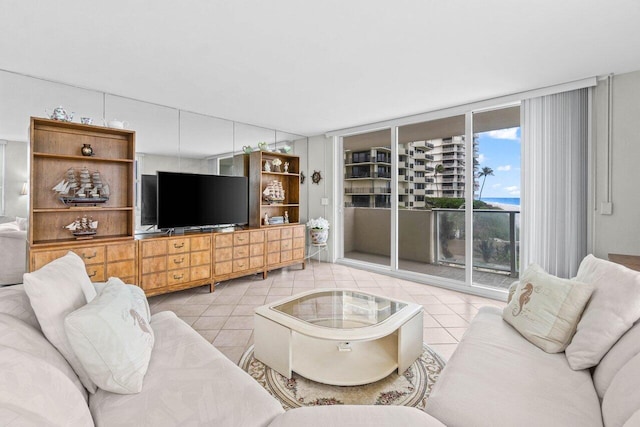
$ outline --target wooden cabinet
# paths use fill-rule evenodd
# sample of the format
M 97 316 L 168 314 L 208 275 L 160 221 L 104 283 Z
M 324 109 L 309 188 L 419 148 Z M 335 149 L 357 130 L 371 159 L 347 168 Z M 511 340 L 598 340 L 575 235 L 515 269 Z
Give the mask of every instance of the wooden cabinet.
M 211 266 L 212 253 L 211 248 L 211 234 L 190 235 L 169 237 L 165 236 L 152 236 L 141 238 L 139 243 L 140 277 L 139 281 L 140 285 L 148 296 L 198 286 L 209 283 L 213 289 L 212 281 Z
M 267 240 L 266 249 L 267 247 L 267 270 L 270 270 L 290 265 L 301 263 L 304 269 L 305 263 L 305 225 L 296 225 L 294 226 L 283 226 L 266 230 Z
M 214 276 L 216 281 L 234 278 L 256 273 L 261 273 L 265 274 L 265 230 L 256 230 L 236 231 L 232 233 L 220 233 L 214 234 L 214 251 L 213 249 Z
M 86 266 L 88 276 L 94 282 L 104 282 L 110 277 L 118 277 L 126 283 L 133 284 L 138 284 L 138 275 L 136 241 L 132 240 L 128 242 L 93 242 L 81 244 L 71 244 L 32 248 L 29 257 L 29 270 L 33 271 L 56 259 L 61 257 L 72 251 L 82 258 Z
M 264 151 L 259 151 L 248 154 L 249 164 L 247 169 L 245 166 L 245 173 L 249 178 L 249 225 L 253 227 L 272 227 L 280 225 L 268 225 L 264 224 L 265 213 L 269 218 L 284 216 L 286 211 L 291 224 L 299 223 L 300 217 L 300 164 L 298 156 Z M 281 202 L 273 203 L 263 200 L 263 192 L 274 181 L 280 182 L 286 198 Z M 280 172 L 274 170 L 274 166 L 270 166 L 271 171 L 265 171 L 265 163 L 272 164 L 275 159 L 281 160 Z M 288 163 L 288 172 L 284 172 L 284 163 Z
M 100 240 L 132 240 L 134 232 L 134 176 L 135 132 L 128 130 L 107 128 L 99 126 L 85 125 L 31 117 L 30 129 L 30 171 L 29 240 L 30 248 L 61 243 L 80 242 L 66 227 L 78 218 L 86 217 L 98 222 L 97 232 L 90 241 L 96 242 Z M 97 171 L 102 182 L 109 186 L 109 198 L 104 204 L 84 202 L 72 207 L 65 205 L 53 188 L 65 179 L 69 170 L 80 171 L 85 170 L 93 177 Z M 81 154 L 81 150 L 85 144 L 90 144 L 94 152 L 93 156 L 86 157 Z M 91 200 L 90 194 L 85 200 Z

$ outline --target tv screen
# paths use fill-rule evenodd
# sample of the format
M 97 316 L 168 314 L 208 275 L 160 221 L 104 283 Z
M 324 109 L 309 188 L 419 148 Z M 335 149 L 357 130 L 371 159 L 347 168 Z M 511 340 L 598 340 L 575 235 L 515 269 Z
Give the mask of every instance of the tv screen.
M 248 178 L 236 176 L 208 175 L 168 172 L 157 172 L 157 228 L 169 228 L 199 226 L 211 226 L 233 224 L 248 224 Z
M 141 175 L 141 225 L 157 225 L 157 180 L 156 175 Z

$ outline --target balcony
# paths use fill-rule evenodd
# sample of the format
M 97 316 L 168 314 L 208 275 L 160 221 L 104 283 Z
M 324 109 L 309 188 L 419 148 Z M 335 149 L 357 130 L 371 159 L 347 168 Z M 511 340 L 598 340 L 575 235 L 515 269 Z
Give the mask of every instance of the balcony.
M 345 194 L 391 194 L 391 188 L 381 187 L 353 187 L 351 188 L 345 188 Z
M 399 267 L 402 270 L 465 281 L 465 254 L 464 211 L 456 209 L 399 209 L 398 213 Z M 489 210 L 474 210 L 473 269 L 474 284 L 504 289 L 508 288 L 518 274 L 519 244 L 519 232 L 518 228 L 519 212 L 515 211 Z M 345 257 L 389 266 L 390 248 L 390 209 L 384 209 L 347 207 L 344 211 L 344 222 L 345 232 L 344 247 Z

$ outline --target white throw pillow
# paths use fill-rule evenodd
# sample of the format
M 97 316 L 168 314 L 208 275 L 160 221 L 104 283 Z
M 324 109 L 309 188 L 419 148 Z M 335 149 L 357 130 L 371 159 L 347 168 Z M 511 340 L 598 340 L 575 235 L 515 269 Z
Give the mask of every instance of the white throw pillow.
M 149 310 L 143 290 L 133 285 L 126 285 L 119 280 L 111 278 L 97 297 L 85 306 L 68 315 L 65 321 L 65 328 L 72 348 L 91 378 L 100 388 L 114 393 L 125 394 L 139 393 L 142 389 L 144 376 L 147 371 L 154 342 L 154 335 L 149 322 Z
M 79 256 L 72 252 L 68 252 L 65 256 L 59 258 L 31 273 L 24 274 L 24 287 L 45 337 L 54 345 L 75 371 L 85 388 L 93 394 L 97 390 L 96 385 L 92 382 L 69 344 L 64 328 L 65 317 L 70 313 L 85 305 L 88 301 L 97 294 L 86 272 L 85 264 Z
M 575 281 L 556 277 L 545 272 L 540 266 L 532 264 L 521 277 L 520 282 L 510 302 L 503 310 L 503 319 L 509 323 L 529 341 L 548 353 L 555 353 L 562 352 L 569 343 L 576 329 L 577 324 L 587 302 L 593 291 L 593 286 Z
M 597 258 L 589 254 L 582 262 L 575 279 L 581 281 L 593 284 L 595 288 L 592 298 L 585 310 L 582 318 L 578 325 L 576 334 L 566 350 L 566 355 L 571 368 L 575 370 L 587 369 L 598 364 L 602 358 L 617 341 L 640 317 L 640 272 L 635 271 L 618 264 Z

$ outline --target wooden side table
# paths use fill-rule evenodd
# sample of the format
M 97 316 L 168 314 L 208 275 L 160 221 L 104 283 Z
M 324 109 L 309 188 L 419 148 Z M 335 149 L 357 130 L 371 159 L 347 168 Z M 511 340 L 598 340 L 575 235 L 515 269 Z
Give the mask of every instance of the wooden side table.
M 613 262 L 623 265 L 633 270 L 640 271 L 640 256 L 636 255 L 610 254 L 612 253 L 608 254 L 608 259 Z

